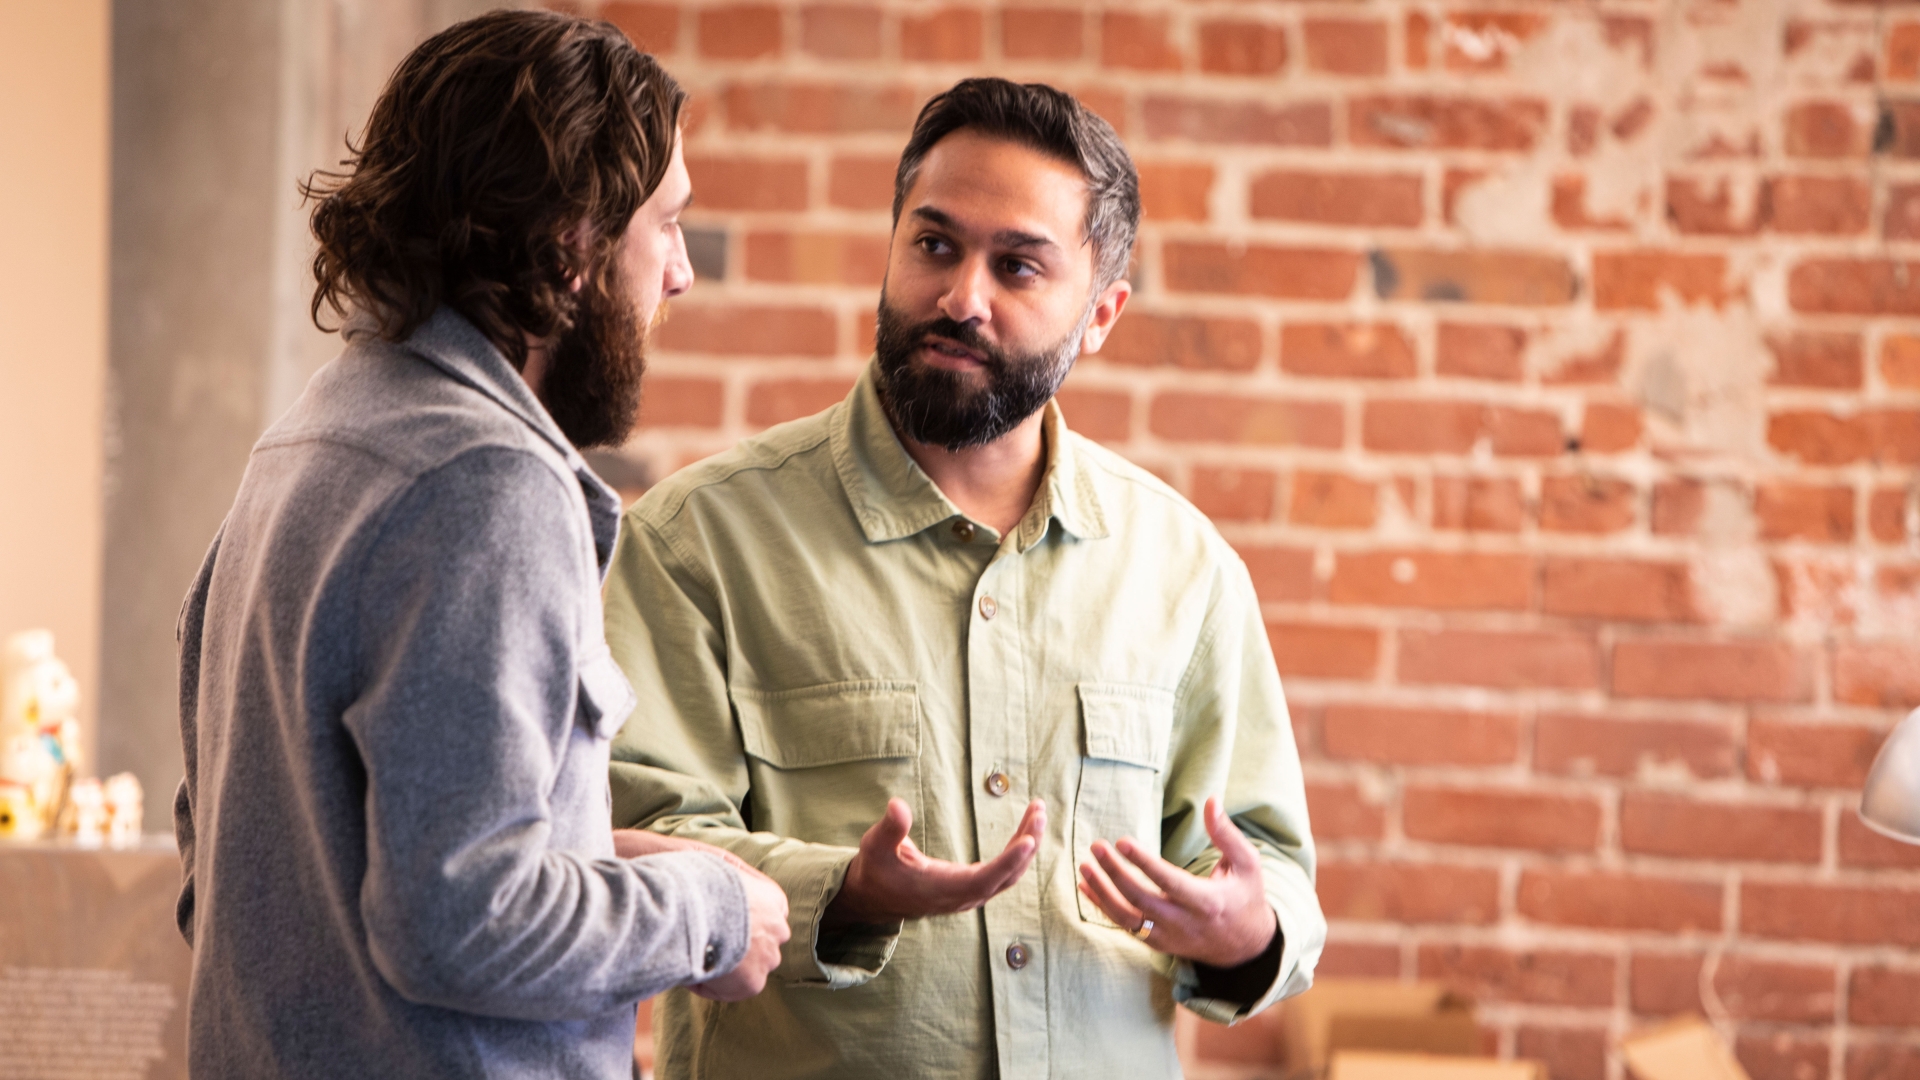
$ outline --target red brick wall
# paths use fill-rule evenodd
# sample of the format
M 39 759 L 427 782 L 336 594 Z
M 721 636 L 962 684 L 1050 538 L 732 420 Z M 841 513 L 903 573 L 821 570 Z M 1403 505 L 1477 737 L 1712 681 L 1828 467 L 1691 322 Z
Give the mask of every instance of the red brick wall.
M 1898 4 L 1733 0 L 1456 4 L 1403 0 L 1117 0 L 1108 7 L 1038 0 L 1014 6 L 836 3 L 591 4 L 657 53 L 697 95 L 687 142 L 700 226 L 725 255 L 724 275 L 702 282 L 663 329 L 636 457 L 664 471 L 838 399 L 865 361 L 885 250 L 892 164 L 920 102 L 958 77 L 984 71 L 1063 85 L 1115 123 L 1141 164 L 1146 209 L 1132 303 L 1105 353 L 1080 365 L 1062 395 L 1070 423 L 1167 477 L 1213 517 L 1254 569 L 1306 759 L 1332 940 L 1322 971 L 1445 978 L 1475 994 L 1498 1051 L 1547 1057 L 1561 1080 L 1622 1076 L 1609 1042 L 1644 1019 L 1699 1008 L 1702 961 L 1755 1078 L 1920 1078 L 1920 852 L 1876 839 L 1851 812 L 1878 741 L 1920 686 L 1920 13 Z

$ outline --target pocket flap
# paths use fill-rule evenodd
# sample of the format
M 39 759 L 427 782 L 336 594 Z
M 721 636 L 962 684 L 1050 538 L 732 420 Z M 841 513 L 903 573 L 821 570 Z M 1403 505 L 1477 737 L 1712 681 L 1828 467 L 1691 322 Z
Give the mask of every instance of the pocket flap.
M 1086 757 L 1108 760 L 1159 770 L 1165 767 L 1172 722 L 1174 699 L 1170 692 L 1154 687 L 1104 683 L 1082 683 L 1078 686 L 1081 703 Z
M 601 739 L 613 739 L 637 705 L 637 696 L 622 671 L 608 652 L 580 664 L 578 680 L 580 708 L 584 721 Z
M 734 690 L 733 699 L 746 752 L 778 768 L 808 768 L 856 761 L 919 756 L 920 730 L 916 683 L 903 681 L 861 680 L 776 692 Z

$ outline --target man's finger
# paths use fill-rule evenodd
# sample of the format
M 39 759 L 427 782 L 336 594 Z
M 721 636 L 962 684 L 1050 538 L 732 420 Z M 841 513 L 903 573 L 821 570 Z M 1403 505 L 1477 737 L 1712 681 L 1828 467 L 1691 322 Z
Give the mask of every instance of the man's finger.
M 912 822 L 911 810 L 903 799 L 894 798 L 889 800 L 886 810 L 880 820 L 868 830 L 863 846 L 870 842 L 873 850 L 879 853 L 894 854 L 909 835 Z
M 1146 881 L 1109 845 L 1103 842 L 1095 842 L 1093 849 L 1094 856 L 1110 881 L 1128 903 L 1156 921 L 1170 923 L 1182 910 L 1179 905 L 1173 903 Z
M 1080 889 L 1117 925 L 1129 930 L 1138 929 L 1145 917 L 1122 897 L 1102 870 L 1095 863 L 1083 863 L 1080 868 L 1081 874 Z
M 1258 853 L 1244 834 L 1219 805 L 1218 797 L 1209 797 L 1206 802 L 1203 817 L 1209 834 L 1217 849 L 1221 851 L 1224 860 L 1235 872 L 1256 872 L 1260 869 Z
M 1202 903 L 1199 880 L 1190 873 L 1152 854 L 1132 839 L 1123 839 L 1115 845 L 1116 849 L 1173 901 L 1185 907 L 1196 908 Z

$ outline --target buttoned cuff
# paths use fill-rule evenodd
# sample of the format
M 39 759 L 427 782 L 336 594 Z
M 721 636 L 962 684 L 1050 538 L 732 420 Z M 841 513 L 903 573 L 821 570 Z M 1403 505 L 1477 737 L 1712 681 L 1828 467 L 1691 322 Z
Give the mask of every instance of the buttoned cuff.
M 790 985 L 841 989 L 864 984 L 879 974 L 895 952 L 903 922 L 874 926 L 851 926 L 822 930 L 824 912 L 839 892 L 855 849 L 808 844 L 782 857 L 767 860 L 762 868 L 788 895 L 790 936 L 773 977 Z

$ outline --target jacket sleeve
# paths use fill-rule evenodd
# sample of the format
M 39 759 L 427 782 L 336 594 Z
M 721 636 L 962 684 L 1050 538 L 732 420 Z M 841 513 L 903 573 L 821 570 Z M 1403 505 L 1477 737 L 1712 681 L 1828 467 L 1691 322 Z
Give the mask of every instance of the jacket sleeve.
M 744 748 L 728 692 L 725 629 L 716 586 L 694 557 L 680 555 L 641 515 L 630 511 L 617 546 L 605 592 L 607 643 L 636 691 L 639 703 L 613 744 L 611 770 L 614 826 L 639 827 L 724 847 L 777 882 L 788 895 L 791 935 L 773 977 L 790 984 L 843 988 L 867 982 L 882 970 L 896 945 L 901 924 L 822 933 L 821 916 L 840 888 L 855 849 L 805 842 L 749 829 L 751 792 Z
M 176 905 L 176 924 L 190 947 L 194 944 L 196 831 L 193 811 L 197 788 L 199 690 L 205 615 L 213 567 L 221 544 L 218 533 L 208 550 L 183 605 L 175 630 L 179 649 L 179 707 L 184 773 L 175 795 L 173 810 L 176 844 L 182 866 L 182 883 Z
M 1167 859 L 1198 875 L 1210 874 L 1221 857 L 1205 831 L 1202 809 L 1208 795 L 1220 795 L 1223 808 L 1260 854 L 1268 900 L 1276 913 L 1281 946 L 1277 974 L 1252 1001 L 1234 1001 L 1204 996 L 1201 979 L 1190 962 L 1168 960 L 1177 1002 L 1216 1022 L 1234 1023 L 1308 987 L 1326 938 L 1326 924 L 1313 887 L 1315 856 L 1309 827 L 1302 772 L 1282 688 L 1253 589 L 1243 564 L 1233 558 L 1218 582 L 1201 641 L 1178 692 L 1178 716 L 1163 809 L 1163 850 Z
M 349 584 L 357 604 L 359 693 L 343 716 L 365 770 L 366 866 L 359 905 L 378 972 L 408 1000 L 483 1015 L 548 1022 L 600 1016 L 671 986 L 712 977 L 736 964 L 748 945 L 747 905 L 739 876 L 715 856 L 676 852 L 635 861 L 591 857 L 554 846 L 554 810 L 548 798 L 570 745 L 594 746 L 591 714 L 579 708 L 581 654 L 600 640 L 592 596 L 596 568 L 577 505 L 558 474 L 531 453 L 490 447 L 469 452 L 415 480 L 383 513 Z

